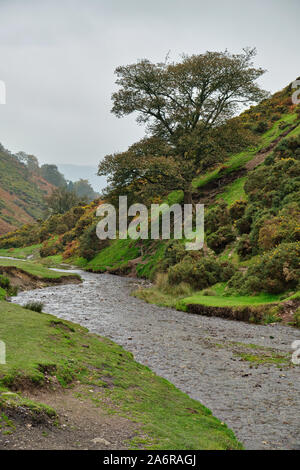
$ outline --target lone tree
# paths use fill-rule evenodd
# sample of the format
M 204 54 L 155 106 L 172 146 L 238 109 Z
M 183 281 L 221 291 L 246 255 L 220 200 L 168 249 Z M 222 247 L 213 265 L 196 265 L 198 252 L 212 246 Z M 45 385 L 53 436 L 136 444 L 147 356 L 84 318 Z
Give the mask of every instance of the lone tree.
M 244 106 L 256 103 L 267 97 L 267 93 L 255 82 L 266 71 L 253 67 L 253 59 L 256 54 L 256 49 L 245 49 L 239 54 L 231 54 L 227 51 L 223 52 L 208 52 L 199 55 L 183 56 L 182 61 L 178 63 L 171 63 L 167 62 L 154 64 L 145 59 L 131 65 L 121 66 L 116 69 L 118 91 L 113 94 L 113 106 L 112 111 L 118 118 L 137 112 L 137 122 L 145 125 L 149 136 L 158 138 L 170 148 L 168 155 L 178 162 L 178 166 L 184 168 L 186 173 L 192 174 L 191 168 L 196 169 L 207 156 L 206 148 L 217 128 L 222 129 L 226 127 L 226 122 L 231 118 Z M 183 188 L 186 202 L 190 202 L 191 198 L 190 180 Z M 108 174 L 103 165 L 99 165 L 99 174 Z

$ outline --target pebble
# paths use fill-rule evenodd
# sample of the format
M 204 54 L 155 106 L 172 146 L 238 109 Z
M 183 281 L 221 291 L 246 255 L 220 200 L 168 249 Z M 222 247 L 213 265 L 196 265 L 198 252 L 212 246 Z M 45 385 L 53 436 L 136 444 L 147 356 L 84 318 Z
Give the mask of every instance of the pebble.
M 247 449 L 298 449 L 300 445 L 300 367 L 290 367 L 279 370 L 276 364 L 255 364 L 241 360 L 230 347 L 219 347 L 231 342 L 251 343 L 291 354 L 291 343 L 300 338 L 300 330 L 278 324 L 264 326 L 190 314 L 148 304 L 130 295 L 131 290 L 139 285 L 144 285 L 142 281 L 106 274 L 87 273 L 78 271 L 84 280 L 80 290 L 77 285 L 61 285 L 20 293 L 13 301 L 23 305 L 29 300 L 43 300 L 45 306 L 43 310 L 64 319 L 79 323 L 93 332 L 108 337 L 133 353 L 136 360 L 148 366 L 159 375 L 164 377 L 195 399 L 212 410 L 213 414 L 228 425 Z M 102 301 L 98 302 L 98 295 Z

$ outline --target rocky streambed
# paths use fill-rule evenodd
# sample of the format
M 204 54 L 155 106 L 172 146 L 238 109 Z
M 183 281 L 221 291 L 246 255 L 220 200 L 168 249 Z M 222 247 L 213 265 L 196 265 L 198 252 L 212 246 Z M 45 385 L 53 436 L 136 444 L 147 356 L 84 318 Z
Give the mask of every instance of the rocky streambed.
M 44 302 L 44 311 L 85 326 L 91 331 L 110 338 L 132 352 L 136 359 L 173 383 L 179 388 L 212 410 L 213 414 L 228 424 L 247 449 L 300 449 L 300 367 L 291 364 L 292 342 L 300 339 L 300 330 L 277 324 L 263 326 L 191 314 L 147 304 L 130 295 L 131 290 L 138 288 L 142 281 L 106 274 L 97 274 L 75 271 L 81 275 L 84 283 L 55 286 L 23 292 L 12 300 L 22 305 L 31 300 Z

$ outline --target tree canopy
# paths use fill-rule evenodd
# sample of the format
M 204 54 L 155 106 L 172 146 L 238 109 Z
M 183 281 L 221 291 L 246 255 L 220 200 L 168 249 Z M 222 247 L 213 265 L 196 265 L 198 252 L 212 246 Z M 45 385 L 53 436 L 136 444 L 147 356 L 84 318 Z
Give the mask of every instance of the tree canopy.
M 136 112 L 138 123 L 145 124 L 149 139 L 145 139 L 129 148 L 127 152 L 106 157 L 99 167 L 99 175 L 111 175 L 110 182 L 114 185 L 120 184 L 120 180 L 131 182 L 136 178 L 144 178 L 150 185 L 154 177 L 155 183 L 165 187 L 168 181 L 172 180 L 171 188 L 175 183 L 178 189 L 187 190 L 186 183 L 190 184 L 194 172 L 205 165 L 213 164 L 224 157 L 224 153 L 249 142 L 249 133 L 237 123 L 227 122 L 243 107 L 260 101 L 268 95 L 257 83 L 257 79 L 265 72 L 262 68 L 254 68 L 253 61 L 256 53 L 256 49 L 245 49 L 239 54 L 231 54 L 227 51 L 223 52 L 208 52 L 199 55 L 183 56 L 181 62 L 175 63 L 164 62 L 156 64 L 144 59 L 132 64 L 116 68 L 118 90 L 112 95 L 113 105 L 112 112 L 119 118 Z M 160 143 L 158 147 L 153 142 Z

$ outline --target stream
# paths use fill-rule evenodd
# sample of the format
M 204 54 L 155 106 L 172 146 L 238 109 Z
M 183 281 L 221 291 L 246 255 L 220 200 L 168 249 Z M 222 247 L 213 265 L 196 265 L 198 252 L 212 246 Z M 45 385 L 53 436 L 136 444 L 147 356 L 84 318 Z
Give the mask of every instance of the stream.
M 12 301 L 21 305 L 31 300 L 44 302 L 43 311 L 80 324 L 95 333 L 108 337 L 134 354 L 135 359 L 170 381 L 180 389 L 212 410 L 213 414 L 228 425 L 247 449 L 300 449 L 300 366 L 269 364 L 256 364 L 242 359 L 240 352 L 255 354 L 249 345 L 253 343 L 262 347 L 268 347 L 291 356 L 291 343 L 300 339 L 300 330 L 277 324 L 264 326 L 190 314 L 148 304 L 130 295 L 131 290 L 138 288 L 145 281 L 106 274 L 97 274 L 73 270 L 81 275 L 84 283 L 54 286 L 20 293 Z

